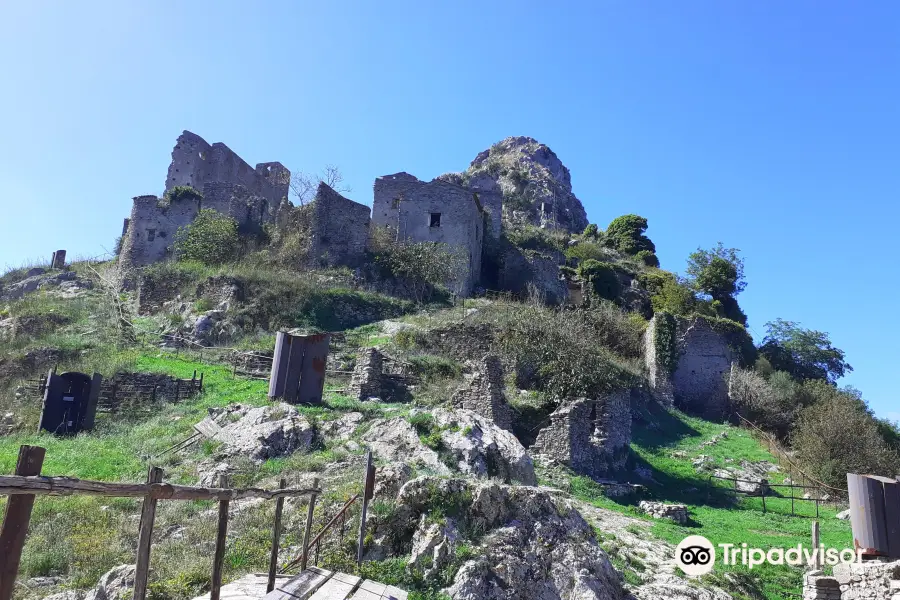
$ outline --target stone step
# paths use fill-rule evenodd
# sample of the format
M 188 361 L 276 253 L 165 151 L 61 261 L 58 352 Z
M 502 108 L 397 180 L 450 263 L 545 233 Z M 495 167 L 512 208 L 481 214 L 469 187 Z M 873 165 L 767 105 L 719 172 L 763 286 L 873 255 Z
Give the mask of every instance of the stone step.
M 342 573 L 334 573 L 308 600 L 347 600 L 350 596 L 359 586 L 361 582 L 361 578 L 355 576 Z

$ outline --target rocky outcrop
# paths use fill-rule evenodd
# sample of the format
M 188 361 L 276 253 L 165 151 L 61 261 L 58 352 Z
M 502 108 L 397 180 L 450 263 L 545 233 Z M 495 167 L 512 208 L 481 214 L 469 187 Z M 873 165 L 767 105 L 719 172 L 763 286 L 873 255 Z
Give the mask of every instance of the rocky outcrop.
M 211 409 L 210 414 L 220 423 L 226 423 L 214 438 L 223 443 L 218 456 L 239 456 L 246 457 L 255 462 L 261 462 L 267 459 L 288 455 L 296 451 L 308 451 L 312 445 L 314 432 L 311 424 L 298 413 L 295 407 L 282 403 L 260 407 L 250 407 L 234 405 L 224 409 Z
M 67 271 L 46 273 L 41 269 L 34 269 L 30 271 L 31 275 L 13 284 L 4 287 L 0 286 L 0 300 L 13 300 L 21 298 L 28 293 L 43 289 L 48 289 L 58 291 L 63 295 L 69 297 L 77 295 L 79 290 L 93 289 L 93 281 L 79 278 L 75 271 Z
M 130 597 L 134 587 L 135 565 L 121 565 L 110 570 L 102 576 L 95 587 L 85 595 L 84 600 L 125 600 Z
M 581 202 L 572 192 L 570 172 L 551 149 L 533 138 L 520 136 L 507 138 L 478 154 L 462 177 L 474 187 L 473 181 L 478 181 L 477 187 L 488 187 L 488 179 L 501 189 L 504 200 L 504 217 L 516 221 L 523 221 L 537 225 L 563 229 L 575 233 L 581 233 L 588 223 L 585 211 Z
M 566 501 L 556 500 L 547 492 L 538 488 L 487 483 L 474 484 L 466 480 L 420 477 L 405 484 L 398 495 L 395 512 L 375 533 L 376 544 L 390 541 L 395 554 L 413 553 L 413 561 L 425 565 L 433 572 L 445 568 L 461 542 L 473 543 L 473 535 L 478 539 L 473 558 L 463 563 L 444 592 L 456 600 L 559 600 L 572 598 L 598 600 L 620 600 L 624 597 L 619 578 L 605 553 L 598 544 L 591 528 L 578 512 Z M 424 517 L 440 508 L 450 516 L 440 524 Z
M 525 449 L 513 434 L 499 428 L 489 420 L 471 411 L 434 409 L 429 425 L 420 425 L 418 429 L 405 418 L 399 417 L 374 421 L 361 439 L 379 459 L 394 463 L 401 463 L 447 476 L 454 471 L 480 478 L 497 478 L 507 482 L 515 481 L 528 485 L 536 482 L 532 460 Z
M 496 426 L 492 421 L 476 413 L 466 410 L 449 411 L 438 409 L 433 412 L 436 425 L 442 429 L 441 438 L 457 467 L 460 472 L 483 478 L 497 478 L 505 482 L 518 482 L 525 485 L 536 485 L 537 481 L 532 460 L 523 446 L 513 434 Z

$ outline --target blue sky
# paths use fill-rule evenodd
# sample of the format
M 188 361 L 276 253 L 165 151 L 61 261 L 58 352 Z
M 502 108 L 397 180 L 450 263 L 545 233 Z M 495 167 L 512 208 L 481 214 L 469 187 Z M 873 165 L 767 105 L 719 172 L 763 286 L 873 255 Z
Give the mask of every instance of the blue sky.
M 857 370 L 841 382 L 858 387 L 880 415 L 900 419 L 893 372 L 899 361 L 900 322 L 892 302 L 900 296 L 894 226 L 900 219 L 900 4 L 886 1 L 855 3 L 833 1 L 673 2 L 300 2 L 239 3 L 230 1 L 0 2 L 0 206 L 0 265 L 15 265 L 65 247 L 71 255 L 95 256 L 110 248 L 135 195 L 162 192 L 171 148 L 183 128 L 228 145 L 252 164 L 277 159 L 293 170 L 317 170 L 327 163 L 342 168 L 355 200 L 370 204 L 374 177 L 403 170 L 424 178 L 464 169 L 479 151 L 509 135 L 529 135 L 549 145 L 571 170 L 574 189 L 592 220 L 603 226 L 620 214 L 647 216 L 663 267 L 682 272 L 689 252 L 721 241 L 744 252 L 748 287 L 739 298 L 758 340 L 766 322 L 780 316 L 829 333 Z

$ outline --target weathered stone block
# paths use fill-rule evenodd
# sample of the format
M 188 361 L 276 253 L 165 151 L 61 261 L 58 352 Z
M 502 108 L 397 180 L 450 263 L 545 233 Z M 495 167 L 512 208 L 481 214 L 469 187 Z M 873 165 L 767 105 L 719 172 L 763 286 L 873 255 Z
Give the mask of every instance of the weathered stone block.
M 503 368 L 500 360 L 496 355 L 485 355 L 477 366 L 473 374 L 467 377 L 465 385 L 455 393 L 451 400 L 454 406 L 470 410 L 492 421 L 499 427 L 508 431 L 512 431 L 512 413 L 504 394 Z

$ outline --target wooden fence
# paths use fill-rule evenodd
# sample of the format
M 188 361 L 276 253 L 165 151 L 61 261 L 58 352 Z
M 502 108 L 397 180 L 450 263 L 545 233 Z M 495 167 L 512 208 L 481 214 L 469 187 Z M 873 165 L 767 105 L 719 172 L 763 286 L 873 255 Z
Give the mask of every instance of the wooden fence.
M 176 485 L 163 482 L 163 469 L 150 466 L 146 483 L 140 484 L 100 482 L 63 477 L 48 477 L 40 475 L 46 451 L 38 446 L 21 446 L 14 476 L 0 476 L 0 495 L 10 495 L 0 533 L 0 600 L 11 600 L 35 498 L 39 495 L 66 495 L 77 494 L 101 496 L 143 498 L 137 548 L 133 600 L 144 600 L 146 596 L 150 562 L 151 542 L 158 500 L 217 500 L 219 504 L 217 536 L 211 576 L 211 600 L 219 600 L 229 516 L 229 505 L 232 500 L 251 498 L 275 499 L 276 503 L 269 570 L 268 591 L 274 589 L 283 504 L 286 497 L 308 496 L 310 500 L 306 524 L 305 540 L 309 540 L 316 497 L 322 492 L 316 479 L 312 488 L 287 488 L 283 478 L 279 489 L 269 490 L 254 488 L 233 489 L 228 487 L 223 477 L 217 489 Z M 299 563 L 305 569 L 309 548 L 305 543 Z

